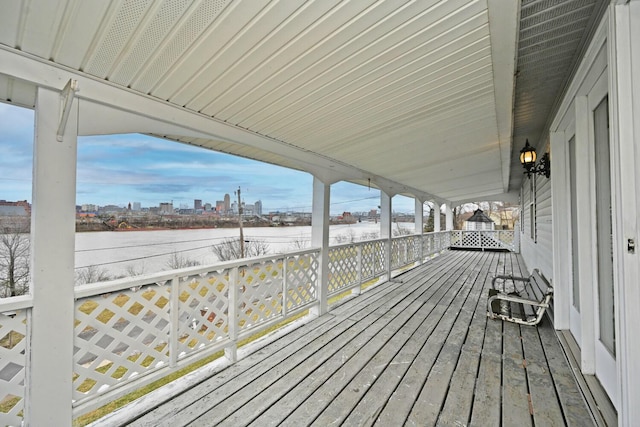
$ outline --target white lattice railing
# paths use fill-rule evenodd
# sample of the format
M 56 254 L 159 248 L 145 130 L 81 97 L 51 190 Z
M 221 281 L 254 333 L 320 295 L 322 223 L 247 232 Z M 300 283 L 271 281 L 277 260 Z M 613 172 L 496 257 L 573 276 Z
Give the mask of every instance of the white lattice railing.
M 486 230 L 482 231 L 462 230 L 455 230 L 450 232 L 451 243 L 450 246 L 454 248 L 469 249 L 500 249 L 509 250 L 515 252 L 519 251 L 518 243 L 514 235 L 514 231 L 510 230 Z
M 186 365 L 223 350 L 233 361 L 238 342 L 319 303 L 320 249 L 309 250 L 224 263 L 212 266 L 198 267 L 81 286 L 75 289 L 75 299 L 73 403 L 75 414 L 79 415 L 169 374 Z M 450 240 L 449 231 L 393 238 L 390 244 L 383 239 L 329 247 L 327 294 L 332 295 L 356 288 L 373 279 L 391 275 L 391 271 L 415 263 L 448 247 Z M 24 412 L 25 390 L 30 312 L 33 304 L 30 296 L 0 299 L 0 425 L 21 425 Z
M 364 283 L 388 274 L 386 263 L 387 255 L 387 247 L 385 238 L 377 240 L 346 244 L 329 248 L 329 274 L 328 287 L 330 296 L 349 290 L 357 289 Z M 390 254 L 390 270 L 397 270 L 414 264 L 429 256 L 448 248 L 450 232 L 436 232 L 419 235 L 409 235 L 391 239 Z
M 318 294 L 317 283 L 320 250 L 308 250 L 290 254 L 224 263 L 209 267 L 191 268 L 143 277 L 82 286 L 76 289 L 75 317 L 73 398 L 75 406 L 86 410 L 104 402 L 98 397 L 108 392 L 109 400 L 117 397 L 182 367 L 185 361 L 192 362 L 198 357 L 204 357 L 224 349 L 229 354 L 234 354 L 238 341 L 286 319 L 316 303 Z
M 24 409 L 25 383 L 27 360 L 27 324 L 32 304 L 30 295 L 0 300 L 0 425 L 21 425 Z

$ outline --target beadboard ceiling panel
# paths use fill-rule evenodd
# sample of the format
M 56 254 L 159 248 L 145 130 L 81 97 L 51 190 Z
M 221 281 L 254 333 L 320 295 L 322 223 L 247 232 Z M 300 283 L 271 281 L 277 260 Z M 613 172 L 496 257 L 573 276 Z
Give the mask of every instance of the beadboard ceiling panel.
M 105 88 L 121 89 L 210 120 L 213 127 L 229 129 L 210 138 L 192 135 L 203 133 L 168 134 L 141 126 L 140 131 L 198 146 L 307 171 L 327 178 L 337 166 L 336 178 L 358 182 L 385 181 L 387 190 L 408 188 L 453 201 L 501 195 L 514 190 L 522 178 L 516 156 L 524 137 L 537 141 L 589 33 L 601 12 L 596 0 L 523 0 L 521 10 L 518 3 L 495 0 L 249 0 L 14 0 L 0 14 L 0 42 L 2 49 L 105 83 Z M 0 63 L 0 100 L 33 107 L 36 87 L 15 73 L 4 72 Z M 121 109 L 153 120 L 159 113 L 152 109 L 141 111 L 122 100 Z

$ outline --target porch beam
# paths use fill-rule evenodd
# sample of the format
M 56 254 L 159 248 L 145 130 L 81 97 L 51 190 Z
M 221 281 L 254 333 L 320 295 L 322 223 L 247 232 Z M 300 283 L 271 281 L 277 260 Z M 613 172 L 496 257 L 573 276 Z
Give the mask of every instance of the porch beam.
M 26 425 L 70 425 L 72 420 L 74 297 L 75 208 L 76 186 L 77 128 L 78 113 L 76 100 L 70 110 L 61 142 L 57 140 L 58 125 L 61 115 L 60 92 L 45 88 L 38 88 L 36 98 L 34 155 L 33 164 L 33 208 L 31 228 L 31 291 L 33 298 L 33 306 L 28 324 L 30 346 L 27 355 L 26 401 L 25 420 Z
M 329 227 L 330 205 L 330 184 L 327 184 L 315 176 L 313 182 L 312 211 L 312 227 L 311 246 L 320 248 L 320 255 L 317 280 L 318 284 L 318 305 L 312 310 L 313 314 L 318 316 L 324 314 L 328 311 L 328 275 L 329 253 Z
M 441 206 L 439 203 L 434 201 L 435 202 L 432 202 L 434 210 L 434 232 L 440 232 L 441 230 L 441 223 L 440 219 L 441 215 Z

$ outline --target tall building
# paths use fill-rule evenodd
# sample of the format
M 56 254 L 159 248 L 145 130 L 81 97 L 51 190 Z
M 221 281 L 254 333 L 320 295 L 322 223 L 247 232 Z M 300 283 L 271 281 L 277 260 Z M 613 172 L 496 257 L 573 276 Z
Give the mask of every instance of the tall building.
M 223 213 L 225 210 L 225 202 L 223 201 L 216 201 L 215 210 L 219 213 Z
M 262 215 L 262 204 L 261 200 L 259 200 L 255 202 L 254 207 L 254 214 L 260 216 Z
M 132 210 L 137 212 L 141 211 L 141 202 L 133 202 L 132 209 Z
M 160 203 L 159 208 L 160 215 L 161 214 L 172 214 L 174 213 L 173 204 L 171 203 Z
M 202 200 L 200 199 L 195 199 L 194 202 L 194 210 L 202 210 L 203 208 L 202 204 Z
M 227 192 L 224 197 L 224 211 L 225 213 L 229 211 L 231 208 L 231 201 L 230 196 Z

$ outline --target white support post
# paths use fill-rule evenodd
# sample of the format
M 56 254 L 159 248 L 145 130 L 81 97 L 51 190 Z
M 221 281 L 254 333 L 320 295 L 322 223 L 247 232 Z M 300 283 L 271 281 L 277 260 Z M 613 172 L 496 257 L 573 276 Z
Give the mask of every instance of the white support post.
M 432 201 L 434 208 L 434 232 L 440 232 L 441 230 L 441 223 L 440 219 L 441 213 L 441 205 L 438 203 L 434 201 L 433 203 Z
M 234 364 L 237 360 L 237 344 L 239 329 L 239 319 L 237 310 L 239 306 L 239 278 L 240 276 L 238 267 L 234 267 L 230 272 L 229 277 L 229 287 L 228 318 L 228 332 L 230 341 L 230 345 L 224 348 L 225 357 Z
M 359 286 L 353 289 L 352 292 L 353 295 L 360 295 L 362 290 L 362 260 L 363 262 L 362 255 L 362 250 L 363 244 L 357 244 L 356 249 L 356 267 L 357 275 L 356 280 Z
M 562 330 L 569 329 L 570 325 L 569 315 L 571 306 L 570 294 L 572 290 L 571 269 L 571 261 L 572 257 L 570 245 L 571 239 L 570 233 L 571 227 L 569 177 L 569 168 L 568 150 L 566 145 L 565 132 L 551 132 L 550 136 L 551 152 L 551 168 L 553 172 L 553 178 L 551 182 L 552 189 L 553 265 L 554 305 L 554 326 L 556 330 Z M 518 234 L 518 229 L 513 232 Z
M 637 283 L 640 272 L 640 247 L 639 243 L 640 221 L 640 170 L 637 166 L 640 162 L 640 78 L 637 73 L 640 68 L 640 1 L 634 0 L 610 6 L 609 35 L 609 82 L 611 137 L 613 152 L 612 184 L 616 195 L 614 208 L 617 212 L 614 233 L 617 238 L 616 244 L 619 255 L 616 261 L 617 281 L 618 285 L 615 296 L 616 314 L 616 347 L 619 393 L 618 426 L 634 426 L 640 418 L 640 365 L 636 362 L 640 351 L 640 336 L 635 328 L 640 324 L 640 288 Z M 630 248 L 630 238 L 635 244 L 635 251 Z
M 381 210 L 380 217 L 380 237 L 386 239 L 385 244 L 385 270 L 387 274 L 386 280 L 391 280 L 391 252 L 392 246 L 391 242 L 392 234 L 392 197 L 381 190 L 381 202 L 380 206 Z
M 329 258 L 329 237 L 330 195 L 330 185 L 326 184 L 316 177 L 314 177 L 313 182 L 312 232 L 311 243 L 313 247 L 320 247 L 320 254 L 318 278 L 318 305 L 311 310 L 312 314 L 318 316 L 325 314 L 328 310 L 328 280 Z
M 282 316 L 286 319 L 288 315 L 288 285 L 287 281 L 288 275 L 288 263 L 289 259 L 287 256 L 283 256 L 282 279 Z
M 450 203 L 446 203 L 445 205 L 446 225 L 445 229 L 446 231 L 450 231 L 454 229 L 453 218 L 453 213 L 452 208 Z
M 169 346 L 170 358 L 169 362 L 171 367 L 177 366 L 179 350 L 179 311 L 180 307 L 179 294 L 180 296 L 179 287 L 180 278 L 175 276 L 171 281 L 170 287 L 171 285 L 170 306 L 171 310 L 170 315 L 170 326 L 169 339 L 170 337 Z
M 579 242 L 591 242 L 591 237 L 595 232 L 593 221 L 595 214 L 595 206 L 591 196 L 590 188 L 594 188 L 595 184 L 591 183 L 592 178 L 591 163 L 594 159 L 590 155 L 591 147 L 589 141 L 590 126 L 589 121 L 590 114 L 587 96 L 577 96 L 575 102 L 576 132 L 575 136 L 576 146 L 576 205 L 576 212 L 580 213 L 575 220 L 577 224 Z M 578 275 L 580 282 L 580 314 L 581 334 L 580 341 L 582 374 L 595 375 L 595 316 L 594 305 L 595 301 L 593 272 L 594 264 L 594 250 L 590 244 L 578 244 L 577 252 L 579 268 Z
M 75 218 L 77 138 L 78 102 L 74 102 L 69 112 L 62 141 L 57 140 L 61 103 L 59 92 L 38 87 L 36 97 L 33 172 L 33 210 L 31 222 L 31 291 L 33 298 L 33 307 L 28 325 L 29 347 L 27 358 L 25 425 L 37 426 L 52 425 L 72 425 L 74 316 L 74 284 Z
M 423 252 L 423 241 L 424 227 L 423 223 L 424 213 L 424 204 L 422 200 L 415 198 L 415 216 L 414 225 L 415 223 L 414 231 L 418 236 L 419 248 L 418 261 L 417 259 L 418 264 L 422 264 L 424 259 Z

